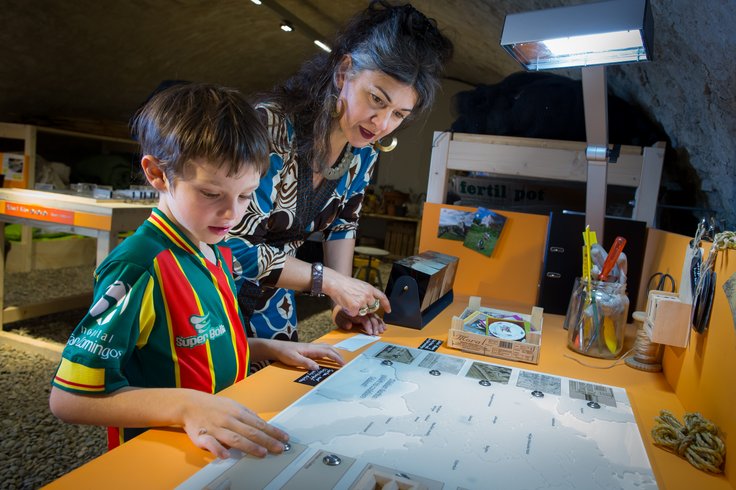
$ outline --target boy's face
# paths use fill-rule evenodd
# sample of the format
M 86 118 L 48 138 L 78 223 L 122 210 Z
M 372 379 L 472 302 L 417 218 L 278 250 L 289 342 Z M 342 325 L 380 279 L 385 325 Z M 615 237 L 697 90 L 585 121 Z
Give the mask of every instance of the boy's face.
M 220 168 L 203 160 L 196 160 L 188 163 L 184 176 L 176 179 L 174 185 L 167 180 L 167 191 L 161 193 L 159 206 L 187 235 L 196 244 L 202 243 L 213 244 L 220 242 L 232 227 L 241 221 L 250 202 L 253 194 L 259 183 L 260 173 L 250 164 L 236 176 L 228 176 L 226 167 Z

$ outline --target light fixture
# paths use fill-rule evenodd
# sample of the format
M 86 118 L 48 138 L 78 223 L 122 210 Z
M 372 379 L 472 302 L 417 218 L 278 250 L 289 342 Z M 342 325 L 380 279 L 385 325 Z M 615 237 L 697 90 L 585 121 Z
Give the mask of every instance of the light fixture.
M 293 32 L 294 28 L 290 22 L 286 20 L 282 20 L 282 21 L 280 25 L 280 29 L 285 32 Z
M 500 45 L 527 70 L 542 70 L 559 68 L 582 67 L 582 79 L 587 146 L 586 157 L 588 164 L 586 195 L 586 221 L 597 233 L 599 243 L 603 243 L 607 172 L 609 152 L 608 146 L 606 65 L 651 60 L 653 38 L 652 15 L 648 0 L 611 0 L 594 3 L 506 15 Z
M 331 48 L 328 45 L 321 41 L 317 39 L 315 40 L 314 41 L 315 46 L 316 45 L 323 50 L 329 53 L 331 52 Z
M 330 47 L 322 41 L 326 37 L 319 33 L 296 15 L 284 7 L 278 2 L 274 0 L 250 0 L 256 3 L 267 7 L 284 20 L 281 21 L 280 28 L 286 32 L 291 32 L 297 29 L 299 33 L 312 40 L 315 45 L 327 52 L 331 52 Z

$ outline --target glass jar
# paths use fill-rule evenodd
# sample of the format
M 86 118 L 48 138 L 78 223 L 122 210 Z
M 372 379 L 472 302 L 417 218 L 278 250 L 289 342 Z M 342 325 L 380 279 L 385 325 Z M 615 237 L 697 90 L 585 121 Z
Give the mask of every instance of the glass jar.
M 626 284 L 615 282 L 603 282 L 595 280 L 591 281 L 590 287 L 585 279 L 577 278 L 571 297 L 564 325 L 568 328 L 568 348 L 585 355 L 601 358 L 616 358 L 620 355 L 623 348 L 626 323 L 629 305 L 629 300 L 626 294 Z

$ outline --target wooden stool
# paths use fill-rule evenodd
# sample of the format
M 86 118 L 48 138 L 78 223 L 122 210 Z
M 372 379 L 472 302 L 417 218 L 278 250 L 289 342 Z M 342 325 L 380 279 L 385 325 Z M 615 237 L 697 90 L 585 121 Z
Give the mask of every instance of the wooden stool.
M 354 253 L 359 256 L 363 257 L 367 259 L 367 265 L 361 265 L 356 268 L 353 278 L 361 278 L 361 271 L 365 271 L 363 277 L 366 282 L 370 282 L 371 272 L 375 272 L 379 288 L 383 290 L 383 284 L 379 269 L 373 266 L 372 263 L 373 258 L 381 257 L 389 255 L 389 251 L 382 249 L 373 247 L 361 246 L 356 246 L 354 249 Z

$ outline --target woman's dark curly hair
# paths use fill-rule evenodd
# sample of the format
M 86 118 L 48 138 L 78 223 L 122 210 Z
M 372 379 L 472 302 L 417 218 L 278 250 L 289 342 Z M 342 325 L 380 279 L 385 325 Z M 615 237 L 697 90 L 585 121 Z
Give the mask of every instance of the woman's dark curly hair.
M 299 72 L 268 94 L 264 95 L 263 99 L 276 104 L 293 122 L 297 137 L 297 151 L 300 158 L 326 167 L 332 163 L 326 161 L 329 154 L 329 136 L 333 120 L 331 114 L 340 91 L 337 85 L 337 76 L 341 62 L 346 54 L 351 57 L 353 75 L 367 69 L 380 71 L 415 89 L 418 98 L 411 116 L 414 117 L 432 106 L 444 67 L 451 57 L 453 50 L 452 42 L 440 32 L 434 20 L 430 19 L 410 5 L 393 5 L 384 0 L 373 0 L 368 8 L 354 16 L 336 36 L 332 44 L 332 52 L 318 55 L 303 64 Z

